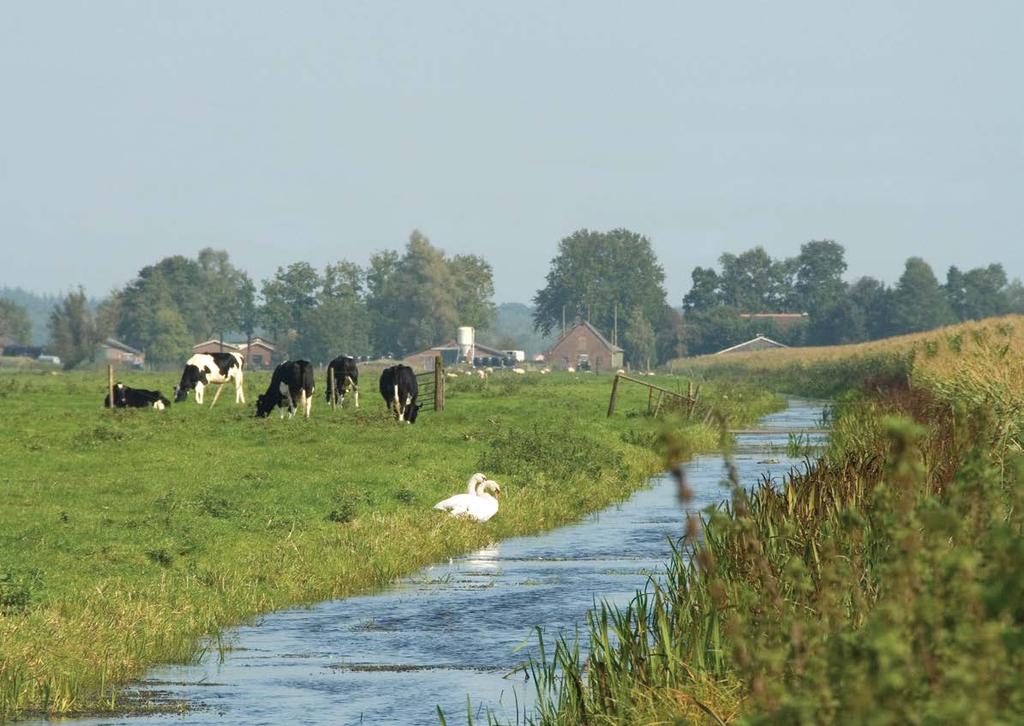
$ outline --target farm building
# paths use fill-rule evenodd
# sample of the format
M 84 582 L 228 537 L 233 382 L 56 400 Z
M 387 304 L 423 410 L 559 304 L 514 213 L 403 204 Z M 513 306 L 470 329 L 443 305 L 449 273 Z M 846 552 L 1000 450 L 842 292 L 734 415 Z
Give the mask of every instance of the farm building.
M 237 344 L 227 342 L 216 339 L 211 339 L 192 346 L 193 353 L 207 353 L 205 354 L 220 352 L 239 352 L 239 348 Z
M 113 338 L 107 338 L 99 347 L 99 357 L 108 363 L 115 364 L 128 365 L 136 367 L 142 367 L 145 363 L 145 353 Z
M 586 321 L 581 321 L 563 335 L 544 356 L 550 365 L 563 369 L 571 367 L 600 371 L 620 368 L 623 364 L 623 349 L 607 340 L 593 325 Z
M 459 362 L 459 346 L 455 340 L 451 340 L 445 343 L 408 356 L 403 360 L 406 364 L 418 370 L 433 370 L 435 356 L 440 355 L 445 366 L 454 365 Z M 507 358 L 509 352 L 478 343 L 475 343 L 473 347 L 475 358 Z
M 740 313 L 739 317 L 744 320 L 771 323 L 773 324 L 776 330 L 787 330 L 807 322 L 808 318 L 808 313 Z
M 755 338 L 727 348 L 717 352 L 713 355 L 758 351 L 779 348 L 787 348 L 788 346 L 761 335 L 757 335 Z
M 192 346 L 193 353 L 237 352 L 244 356 L 246 368 L 270 368 L 272 364 L 272 359 L 276 353 L 276 349 L 271 343 L 260 337 L 256 336 L 248 342 L 230 342 L 213 339 Z
M 245 357 L 246 365 L 251 368 L 261 368 L 266 369 L 272 367 L 272 360 L 276 354 L 276 348 L 269 341 L 257 336 L 251 339 L 248 343 L 243 342 L 235 344 L 238 351 Z

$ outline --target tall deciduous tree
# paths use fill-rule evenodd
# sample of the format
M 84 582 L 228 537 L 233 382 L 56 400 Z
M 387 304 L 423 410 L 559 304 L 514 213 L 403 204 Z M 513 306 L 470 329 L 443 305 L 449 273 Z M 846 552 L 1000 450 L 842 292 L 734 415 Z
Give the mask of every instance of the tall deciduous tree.
M 649 369 L 657 354 L 655 330 L 639 308 L 631 310 L 626 320 L 626 327 L 624 335 L 625 349 L 626 356 L 633 367 Z
M 899 334 L 925 331 L 954 322 L 954 316 L 944 293 L 928 263 L 918 257 L 911 257 L 906 261 L 905 270 L 898 282 L 892 297 L 892 307 L 891 316 L 894 333 Z
M 6 298 L 0 298 L 0 336 L 8 337 L 20 344 L 29 344 L 31 336 L 31 325 L 27 311 L 24 307 Z
M 263 301 L 261 312 L 262 323 L 270 333 L 281 353 L 286 356 L 298 353 L 302 350 L 297 344 L 305 322 L 317 306 L 318 293 L 322 284 L 319 274 L 308 262 L 295 262 L 286 267 L 279 267 L 273 277 L 263 281 L 261 290 Z
M 963 273 L 955 266 L 950 267 L 947 273 L 947 280 L 944 287 L 946 296 L 955 315 L 960 320 L 970 320 L 1004 314 L 1010 310 L 1010 301 L 1007 293 L 1008 283 L 1006 274 L 1001 264 L 991 264 L 984 268 L 975 268 Z
M 629 321 L 623 322 L 628 313 L 635 310 L 650 325 L 661 327 L 667 307 L 663 271 L 647 238 L 626 229 L 599 232 L 583 229 L 562 240 L 546 278 L 547 285 L 534 296 L 534 324 L 536 329 L 546 334 L 559 327 L 564 315 L 570 324 L 576 318 L 586 319 L 607 335 L 612 332 L 618 314 L 621 333 L 627 334 Z
M 88 359 L 92 360 L 101 337 L 90 309 L 84 289 L 68 293 L 54 308 L 48 323 L 52 347 L 60 358 L 65 369 L 71 369 Z

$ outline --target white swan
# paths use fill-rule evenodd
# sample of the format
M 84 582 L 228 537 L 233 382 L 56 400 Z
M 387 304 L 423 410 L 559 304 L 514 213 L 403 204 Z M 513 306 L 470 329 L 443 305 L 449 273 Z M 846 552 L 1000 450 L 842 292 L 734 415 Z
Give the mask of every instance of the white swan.
M 448 511 L 452 516 L 461 517 L 468 517 L 481 522 L 486 522 L 498 512 L 498 501 L 496 497 L 500 494 L 500 485 L 495 481 L 488 479 L 480 472 L 472 476 L 467 484 L 467 493 L 455 495 L 437 503 L 434 508 L 441 511 Z M 494 491 L 493 497 L 488 491 Z

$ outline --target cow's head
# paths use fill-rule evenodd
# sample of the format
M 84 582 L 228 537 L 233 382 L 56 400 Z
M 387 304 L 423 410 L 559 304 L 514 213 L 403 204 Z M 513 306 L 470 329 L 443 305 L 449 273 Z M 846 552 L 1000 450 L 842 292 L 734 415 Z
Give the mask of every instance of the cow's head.
M 413 403 L 405 408 L 404 415 L 405 420 L 410 424 L 415 422 L 420 408 L 421 404 L 417 403 Z
M 255 416 L 263 418 L 268 417 L 273 410 L 277 403 L 277 401 L 273 396 L 266 394 L 260 394 L 257 399 Z
M 194 365 L 186 365 L 179 383 L 174 390 L 176 403 L 186 401 L 188 392 L 194 389 L 201 393 L 204 387 L 207 383 L 206 371 Z

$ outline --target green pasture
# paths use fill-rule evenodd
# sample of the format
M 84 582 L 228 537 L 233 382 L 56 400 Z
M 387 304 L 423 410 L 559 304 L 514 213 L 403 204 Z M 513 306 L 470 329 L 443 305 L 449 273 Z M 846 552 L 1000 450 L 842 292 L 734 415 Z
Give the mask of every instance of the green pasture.
M 501 538 L 556 526 L 628 496 L 661 466 L 657 447 L 664 431 L 682 432 L 691 449 L 714 447 L 719 434 L 703 424 L 646 416 L 647 393 L 637 385 L 621 386 L 616 417 L 605 418 L 612 377 L 589 375 L 495 375 L 485 381 L 463 377 L 448 382 L 447 410 L 422 413 L 414 426 L 389 419 L 373 375 L 363 375 L 361 408 L 328 409 L 320 375 L 311 419 L 254 418 L 255 397 L 265 389 L 270 374 L 250 373 L 246 380 L 247 405 L 235 405 L 230 387 L 213 408 L 188 401 L 165 410 L 104 410 L 105 374 L 0 373 L 0 375 L 0 717 L 32 712 L 65 713 L 119 708 L 118 688 L 153 664 L 192 659 L 219 629 L 259 613 L 379 587 L 423 565 Z M 463 489 L 467 477 L 481 469 L 502 483 L 501 512 L 486 525 L 453 520 L 431 509 L 435 501 Z M 702 388 L 702 406 L 725 405 L 737 424 L 747 423 L 780 404 L 771 394 L 728 387 L 726 396 L 712 385 Z M 118 377 L 130 386 L 159 389 L 170 398 L 176 373 L 123 373 Z M 685 389 L 685 381 L 660 377 L 659 385 Z

